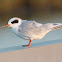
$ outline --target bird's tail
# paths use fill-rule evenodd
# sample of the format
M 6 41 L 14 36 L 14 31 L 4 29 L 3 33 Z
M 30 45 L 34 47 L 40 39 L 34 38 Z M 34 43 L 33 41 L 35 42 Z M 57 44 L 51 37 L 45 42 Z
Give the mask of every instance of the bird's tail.
M 53 23 L 53 27 L 51 31 L 62 28 L 62 24 L 60 23 Z

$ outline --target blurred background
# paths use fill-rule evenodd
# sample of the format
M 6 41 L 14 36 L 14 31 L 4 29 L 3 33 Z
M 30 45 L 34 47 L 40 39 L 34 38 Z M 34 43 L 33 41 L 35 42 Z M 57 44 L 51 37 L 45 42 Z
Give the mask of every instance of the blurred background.
M 45 24 L 47 22 L 47 20 L 49 20 L 49 22 L 57 22 L 57 21 L 53 21 L 54 19 L 60 21 L 59 18 L 62 19 L 62 0 L 0 0 L 0 18 L 1 19 L 0 22 L 7 22 L 9 19 L 13 17 L 19 17 L 23 19 L 28 19 L 28 20 L 35 20 L 39 22 L 42 20 L 43 22 L 42 23 L 44 23 L 45 20 Z M 51 20 L 52 20 L 52 21 Z
M 35 20 L 40 23 L 62 23 L 62 0 L 0 0 L 0 26 L 7 24 L 8 20 L 13 17 L 20 17 L 22 19 L 31 20 Z M 12 46 L 24 44 L 27 44 L 26 40 L 19 40 L 21 39 L 14 35 L 13 34 L 10 30 L 9 28 L 1 28 L 0 31 L 0 48 L 11 47 Z M 47 35 L 45 36 L 47 37 L 45 37 L 41 40 L 40 41 L 45 41 L 52 40 L 61 39 L 62 35 L 61 36 L 62 31 L 61 28 L 60 30 L 52 32 Z M 39 42 L 39 41 L 38 39 L 37 42 Z M 34 43 L 36 42 L 35 40 Z

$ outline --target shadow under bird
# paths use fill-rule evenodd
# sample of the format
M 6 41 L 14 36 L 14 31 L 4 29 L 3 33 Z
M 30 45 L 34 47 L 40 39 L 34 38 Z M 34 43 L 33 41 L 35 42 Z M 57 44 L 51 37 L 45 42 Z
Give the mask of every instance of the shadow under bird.
M 14 33 L 19 37 L 23 39 L 30 40 L 28 45 L 22 45 L 25 47 L 30 47 L 31 45 L 31 41 L 34 40 L 42 39 L 48 32 L 58 29 L 62 28 L 62 23 L 49 23 L 43 24 L 35 22 L 36 21 L 23 20 L 17 17 L 13 17 L 15 18 L 11 18 L 8 22 L 8 24 L 1 27 L 0 28 L 6 27 L 10 27 L 13 33 Z

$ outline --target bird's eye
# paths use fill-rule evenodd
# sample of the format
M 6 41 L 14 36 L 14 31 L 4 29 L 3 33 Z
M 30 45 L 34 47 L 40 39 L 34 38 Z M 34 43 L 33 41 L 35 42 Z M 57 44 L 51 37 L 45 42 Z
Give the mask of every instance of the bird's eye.
M 17 23 L 18 23 L 18 20 L 15 20 L 11 22 L 12 24 Z

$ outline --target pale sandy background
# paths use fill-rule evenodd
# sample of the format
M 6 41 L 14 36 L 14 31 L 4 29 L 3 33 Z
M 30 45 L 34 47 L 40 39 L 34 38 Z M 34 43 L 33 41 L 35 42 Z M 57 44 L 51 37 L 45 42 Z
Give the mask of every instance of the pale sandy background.
M 0 53 L 0 62 L 58 62 L 62 61 L 62 42 L 61 44 L 57 44 L 45 46 L 37 47 L 26 49 L 16 51 L 3 53 Z

